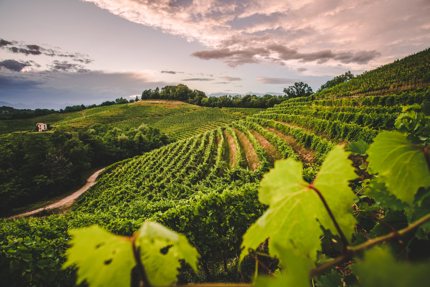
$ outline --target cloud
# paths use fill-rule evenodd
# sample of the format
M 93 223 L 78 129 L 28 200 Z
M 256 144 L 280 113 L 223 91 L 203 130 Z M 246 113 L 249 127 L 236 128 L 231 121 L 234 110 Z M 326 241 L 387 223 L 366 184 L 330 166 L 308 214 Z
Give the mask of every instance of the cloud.
M 237 81 L 241 81 L 242 79 L 239 77 L 225 76 L 220 78 L 222 79 L 229 82 Z
M 268 56 L 268 52 L 267 49 L 259 48 L 253 48 L 238 50 L 231 50 L 227 48 L 221 48 L 223 49 L 200 51 L 194 52 L 192 55 L 201 59 L 207 60 L 212 59 L 222 59 L 229 65 L 234 67 L 235 66 L 247 63 L 256 63 L 260 60 L 257 59 L 258 56 Z
M 255 63 L 260 62 L 263 60 L 269 60 L 276 62 L 294 60 L 298 60 L 302 62 L 311 62 L 315 61 L 321 64 L 326 62 L 329 60 L 335 60 L 345 64 L 349 63 L 366 64 L 373 59 L 380 55 L 380 53 L 376 51 L 359 51 L 355 52 L 349 51 L 343 52 L 341 51 L 336 53 L 330 50 L 323 50 L 310 53 L 299 53 L 296 49 L 291 49 L 277 44 L 275 45 L 271 45 L 266 48 L 253 48 L 237 50 L 231 50 L 223 48 L 218 50 L 199 51 L 192 54 L 194 56 L 204 60 L 215 59 L 223 59 L 229 65 L 234 67 L 235 66 L 247 63 Z
M 182 81 L 212 81 L 215 79 L 211 78 L 189 78 L 185 79 L 182 79 Z
M 10 59 L 9 60 L 5 60 L 0 62 L 0 68 L 4 68 L 15 72 L 20 72 L 26 67 L 31 66 L 31 63 L 27 61 L 28 62 L 22 62 Z
M 168 74 L 175 74 L 180 73 L 180 72 L 168 70 L 162 70 L 161 73 Z
M 50 65 L 50 69 L 51 71 L 62 72 L 89 72 L 89 70 L 84 68 L 85 67 L 79 64 L 73 63 L 72 63 L 65 61 L 60 61 L 56 60 Z
M 295 82 L 297 80 L 285 78 L 266 77 L 265 77 L 260 77 L 256 79 L 263 84 L 291 84 Z
M 8 91 L 23 90 L 28 90 L 33 89 L 37 87 L 41 84 L 41 82 L 33 79 L 30 79 L 26 77 L 19 77 L 8 75 L 3 74 L 5 75 L 0 74 L 0 96 L 4 94 L 4 93 Z
M 4 49 L 12 53 L 17 54 L 21 54 L 27 56 L 38 56 L 42 55 L 50 57 L 69 58 L 73 60 L 81 63 L 88 64 L 94 61 L 86 55 L 78 53 L 65 52 L 57 48 L 43 47 L 39 45 L 33 44 L 24 43 L 16 41 L 12 41 L 3 39 L 0 39 L 0 48 Z
M 6 40 L 0 38 L 0 47 L 7 46 L 12 44 L 13 43 Z
M 372 65 L 387 63 L 396 58 L 427 48 L 430 41 L 429 26 L 430 0 L 394 0 L 390 1 L 382 0 L 292 0 L 288 1 L 270 0 L 264 1 L 252 0 L 246 1 L 208 0 L 197 3 L 191 0 L 119 0 L 115 1 L 103 0 L 85 0 L 130 21 L 159 29 L 165 32 L 183 37 L 190 41 L 197 41 L 206 47 L 200 51 L 196 51 L 193 55 L 198 58 L 220 60 L 231 66 L 264 62 L 293 65 L 296 69 L 306 63 L 335 65 L 340 64 L 357 69 L 364 69 Z

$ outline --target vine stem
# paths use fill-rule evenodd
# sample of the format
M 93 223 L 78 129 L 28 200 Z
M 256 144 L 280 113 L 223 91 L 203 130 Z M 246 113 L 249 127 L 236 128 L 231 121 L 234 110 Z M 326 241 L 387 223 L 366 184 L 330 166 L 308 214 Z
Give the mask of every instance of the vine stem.
M 141 260 L 140 255 L 139 247 L 136 246 L 136 238 L 137 238 L 136 234 L 134 234 L 131 239 L 132 244 L 133 254 L 137 267 L 139 274 L 142 280 L 143 284 L 144 287 L 151 287 L 149 280 L 146 274 L 145 268 Z
M 309 188 L 316 192 L 322 202 L 332 221 L 338 233 L 341 238 L 342 244 L 343 242 L 343 248 L 346 252 L 349 244 L 347 239 L 345 235 L 341 229 L 332 212 L 327 202 L 322 194 L 313 184 L 309 184 Z
M 394 231 L 382 236 L 367 240 L 366 242 L 354 246 L 350 246 L 347 248 L 347 252 L 335 258 L 330 261 L 328 261 L 313 269 L 312 269 L 310 273 L 311 277 L 314 277 L 322 273 L 328 269 L 350 259 L 353 255 L 380 243 L 388 241 L 397 238 L 401 237 L 417 228 L 421 225 L 429 221 L 430 221 L 430 214 L 428 214 L 415 221 L 403 229 Z
M 403 236 L 419 227 L 421 225 L 429 221 L 430 221 L 430 214 L 428 214 L 408 225 L 407 227 L 400 230 L 391 232 L 385 235 L 371 239 L 370 239 L 363 243 L 355 246 L 351 246 L 347 248 L 347 253 L 333 259 L 315 268 L 310 272 L 310 276 L 313 277 L 317 276 L 327 270 L 350 259 L 353 255 L 373 246 L 383 242 L 391 240 Z M 198 283 L 196 284 L 191 284 L 177 285 L 183 287 L 221 287 L 230 286 L 235 287 L 239 286 L 246 287 L 250 287 L 253 285 L 249 283 L 221 283 L 223 284 L 215 283 Z
M 424 154 L 427 164 L 427 165 L 430 170 L 430 145 L 426 145 L 423 149 Z

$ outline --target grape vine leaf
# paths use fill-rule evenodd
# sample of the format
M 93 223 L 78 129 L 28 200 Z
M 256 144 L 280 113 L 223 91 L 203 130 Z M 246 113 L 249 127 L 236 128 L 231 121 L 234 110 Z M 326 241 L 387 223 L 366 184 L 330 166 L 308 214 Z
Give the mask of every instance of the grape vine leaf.
M 273 277 L 258 277 L 254 284 L 257 287 L 282 287 L 286 286 L 303 287 L 309 287 L 309 271 L 313 266 L 312 261 L 307 258 L 302 256 L 295 251 L 286 249 L 276 245 L 274 246 L 277 250 L 278 248 L 277 252 L 281 257 L 281 261 L 285 263 L 287 268 L 284 269 Z
M 349 143 L 348 147 L 347 145 L 347 150 L 353 153 L 361 155 L 365 155 L 368 148 L 369 148 L 369 144 L 363 140 L 360 139 L 360 140 L 353 142 Z
M 411 204 L 417 191 L 421 187 L 425 187 L 430 186 L 430 172 L 423 152 L 418 145 L 413 144 L 407 140 L 406 135 L 396 131 L 382 131 L 375 138 L 368 151 L 369 169 L 373 172 L 378 173 L 381 178 L 385 181 L 388 190 L 404 202 Z
M 115 235 L 95 225 L 78 229 L 73 229 L 68 232 L 72 238 L 70 243 L 71 247 L 66 251 L 67 261 L 64 263 L 63 268 L 77 266 L 77 286 L 85 281 L 92 287 L 99 286 L 130 286 L 131 282 L 131 272 L 135 264 L 130 238 Z
M 144 266 L 148 279 L 152 286 L 171 286 L 176 281 L 181 258 L 186 262 L 197 272 L 198 251 L 188 242 L 186 237 L 171 230 L 156 222 L 145 221 L 137 233 L 136 246 L 139 250 L 141 256 L 141 260 Z
M 430 263 L 417 263 L 413 264 L 406 262 L 397 262 L 390 252 L 388 248 L 384 247 L 374 247 L 374 248 L 366 252 L 363 260 L 361 260 L 355 264 L 352 268 L 354 272 L 357 276 L 361 286 L 366 287 L 378 287 L 382 286 L 399 287 L 409 286 L 420 287 L 428 286 L 428 275 L 430 271 Z
M 321 224 L 336 234 L 338 234 L 322 202 L 316 193 L 311 187 L 313 186 L 319 190 L 324 197 L 347 238 L 351 238 L 356 221 L 352 214 L 352 206 L 355 196 L 349 185 L 349 181 L 356 178 L 352 165 L 348 158 L 348 153 L 340 146 L 336 146 L 327 156 L 312 186 L 303 180 L 302 163 L 293 159 L 277 161 L 274 168 L 261 181 L 259 193 L 259 200 L 269 206 L 265 213 L 248 229 L 243 238 L 241 260 L 248 253 L 249 249 L 255 249 L 269 237 L 269 252 L 280 259 L 282 267 L 286 267 L 287 263 L 278 250 L 282 249 L 289 250 L 295 250 L 312 261 L 316 260 L 317 251 L 321 249 L 320 237 L 322 233 Z
M 388 208 L 392 210 L 401 211 L 407 210 L 408 205 L 404 202 L 399 199 L 393 194 L 388 191 L 384 182 L 382 182 L 380 178 L 374 178 L 369 181 L 365 189 L 365 193 L 375 201 L 376 205 L 384 208 Z

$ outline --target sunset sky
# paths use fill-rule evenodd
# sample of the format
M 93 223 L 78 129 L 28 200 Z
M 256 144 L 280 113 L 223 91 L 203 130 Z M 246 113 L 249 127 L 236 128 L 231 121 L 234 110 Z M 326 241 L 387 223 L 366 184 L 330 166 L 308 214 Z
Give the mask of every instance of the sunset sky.
M 242 1 L 238 0 L 162 0 L 158 1 L 144 0 L 0 0 L 0 106 L 61 108 L 67 105 L 99 103 L 106 100 L 140 94 L 143 89 L 181 83 L 210 94 L 282 93 L 283 88 L 297 81 L 307 82 L 316 90 L 323 83 L 334 76 L 349 70 L 356 74 L 430 47 L 430 0 L 371 0 L 367 1 L 347 0 Z

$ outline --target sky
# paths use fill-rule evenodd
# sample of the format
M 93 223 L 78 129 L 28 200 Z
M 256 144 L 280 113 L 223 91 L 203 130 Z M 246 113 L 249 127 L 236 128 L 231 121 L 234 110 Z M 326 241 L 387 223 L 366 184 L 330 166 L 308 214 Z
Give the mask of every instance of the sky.
M 180 83 L 205 92 L 209 95 L 282 93 L 282 89 L 298 81 L 305 81 L 315 90 L 328 80 L 349 70 L 357 74 L 430 47 L 430 0 L 296 0 L 292 1 L 270 0 L 263 1 L 223 0 L 0 0 L 0 104 L 22 108 L 62 108 L 68 105 L 99 103 L 121 97 L 130 98 L 140 94 L 145 89 Z

